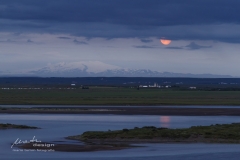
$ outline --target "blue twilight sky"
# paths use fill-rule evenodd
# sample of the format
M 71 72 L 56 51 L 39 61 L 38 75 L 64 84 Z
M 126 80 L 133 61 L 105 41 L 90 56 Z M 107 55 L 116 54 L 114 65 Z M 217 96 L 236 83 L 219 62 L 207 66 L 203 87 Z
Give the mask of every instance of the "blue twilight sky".
M 32 70 L 36 70 L 47 66 L 56 65 L 63 63 L 75 64 L 84 62 L 100 64 L 105 64 L 109 70 L 113 67 L 136 69 L 149 69 L 162 72 L 166 71 L 171 72 L 201 74 L 205 73 L 230 75 L 235 76 L 240 76 L 239 67 L 240 69 L 240 12 L 239 8 L 240 4 L 240 0 L 0 0 L 0 73 L 23 73 Z M 161 44 L 159 40 L 163 38 L 173 40 L 168 46 Z M 103 66 L 99 65 L 98 69 Z

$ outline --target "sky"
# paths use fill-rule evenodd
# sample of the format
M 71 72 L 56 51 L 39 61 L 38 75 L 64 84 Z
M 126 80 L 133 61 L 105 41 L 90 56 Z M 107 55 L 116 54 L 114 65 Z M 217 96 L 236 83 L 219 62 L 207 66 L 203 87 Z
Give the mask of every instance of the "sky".
M 240 0 L 130 0 L 15 0 L 0 0 L 0 73 L 22 73 L 43 68 L 47 66 L 55 66 L 62 63 L 69 64 L 73 64 L 86 62 L 99 64 L 105 64 L 111 68 L 148 69 L 161 72 L 167 72 L 201 74 L 211 74 L 239 76 L 240 61 L 240 12 L 239 8 L 240 4 Z M 163 45 L 159 39 L 167 39 L 172 41 L 169 45 Z M 103 66 L 99 65 L 98 69 Z

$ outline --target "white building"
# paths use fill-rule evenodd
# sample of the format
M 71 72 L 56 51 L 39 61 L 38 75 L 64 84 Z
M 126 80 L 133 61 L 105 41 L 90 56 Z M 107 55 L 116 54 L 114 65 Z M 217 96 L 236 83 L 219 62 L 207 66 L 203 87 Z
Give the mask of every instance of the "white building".
M 189 89 L 196 89 L 196 87 L 189 87 Z

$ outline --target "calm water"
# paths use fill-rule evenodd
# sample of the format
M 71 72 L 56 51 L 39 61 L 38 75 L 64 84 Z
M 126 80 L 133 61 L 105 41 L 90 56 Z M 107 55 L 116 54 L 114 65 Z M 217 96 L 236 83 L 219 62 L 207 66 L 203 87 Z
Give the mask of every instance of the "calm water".
M 201 159 L 209 160 L 216 159 L 220 160 L 223 159 L 239 159 L 240 155 L 240 145 L 232 144 L 144 144 L 145 147 L 115 151 L 104 151 L 80 153 L 54 152 L 15 152 L 10 148 L 11 144 L 18 138 L 25 140 L 30 140 L 34 135 L 38 140 L 51 142 L 52 141 L 63 141 L 60 143 L 80 143 L 75 141 L 68 141 L 63 138 L 70 135 L 77 135 L 89 130 L 106 130 L 111 129 L 111 130 L 136 127 L 149 126 L 176 128 L 180 128 L 189 127 L 195 125 L 205 125 L 227 123 L 240 122 L 240 117 L 228 116 L 150 116 L 108 115 L 69 115 L 53 114 L 55 115 L 47 114 L 0 114 L 0 123 L 8 123 L 23 124 L 35 126 L 42 128 L 43 129 L 31 130 L 0 130 L 0 160 L 11 159 L 66 159 L 82 159 L 97 160 L 114 159 L 121 160 L 125 159 L 140 160 L 144 159 L 157 160 L 161 159 L 168 160 L 188 160 L 192 159 L 196 160 Z

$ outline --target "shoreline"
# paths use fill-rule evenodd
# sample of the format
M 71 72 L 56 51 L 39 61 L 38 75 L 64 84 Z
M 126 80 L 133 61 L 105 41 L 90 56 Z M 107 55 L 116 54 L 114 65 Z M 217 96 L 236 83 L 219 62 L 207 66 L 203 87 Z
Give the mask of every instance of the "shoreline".
M 25 149 L 43 150 L 49 150 L 63 152 L 84 152 L 101 151 L 106 151 L 119 150 L 131 148 L 132 148 L 136 147 L 129 144 L 87 144 L 83 145 L 73 144 L 54 144 L 53 146 L 49 147 L 43 146 L 45 147 L 37 146 L 32 145 L 35 144 L 52 144 L 54 143 L 42 142 L 40 143 L 32 143 L 24 144 L 18 147 L 18 148 Z
M 87 152 L 104 151 L 108 151 L 121 150 L 135 148 L 144 147 L 148 147 L 144 145 L 147 144 L 160 144 L 158 143 L 167 144 L 193 144 L 197 143 L 214 144 L 240 144 L 240 140 L 234 141 L 223 139 L 213 140 L 215 139 L 209 140 L 200 140 L 194 139 L 188 140 L 180 139 L 182 140 L 170 139 L 140 139 L 132 139 L 128 140 L 124 139 L 125 140 L 107 139 L 103 140 L 95 139 L 97 140 L 92 139 L 94 140 L 82 141 L 86 144 L 56 144 L 55 143 L 53 147 L 37 147 L 32 145 L 32 143 L 24 144 L 20 146 L 17 147 L 21 149 L 40 150 L 49 150 L 61 152 Z M 36 143 L 38 144 L 44 144 L 44 143 L 48 144 L 52 144 L 54 143 L 46 142 Z M 79 141 L 80 140 L 72 139 L 73 140 Z M 65 139 L 69 139 L 71 138 L 67 138 Z
M 177 144 L 182 143 L 186 144 L 199 143 L 213 144 L 213 143 L 217 144 L 221 143 L 226 144 L 240 144 L 240 140 L 235 140 L 217 139 L 205 139 L 201 137 L 196 137 L 198 138 L 184 139 L 160 139 L 156 138 L 150 139 L 106 139 L 102 140 L 98 139 L 93 139 L 84 141 L 82 142 L 98 144 L 105 143 L 113 143 L 130 144 L 143 144 L 152 143 L 150 144 L 158 143 Z M 75 139 L 73 139 L 69 138 L 69 139 L 73 140 L 77 140 Z
M 134 107 L 128 106 L 120 107 L 122 106 L 114 107 L 109 107 L 105 106 L 107 107 L 85 107 L 69 108 L 55 107 L 57 108 L 46 107 L 40 108 L 42 107 L 36 108 L 14 108 L 0 107 L 0 114 L 39 114 L 92 114 L 103 114 L 124 115 L 160 115 L 191 116 L 240 116 L 240 108 L 190 108 L 173 107 L 169 108 L 167 107 L 163 107 L 159 108 L 150 106 L 148 107 Z

